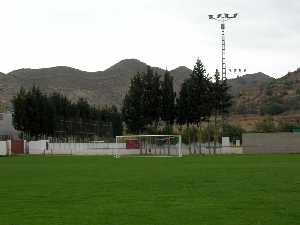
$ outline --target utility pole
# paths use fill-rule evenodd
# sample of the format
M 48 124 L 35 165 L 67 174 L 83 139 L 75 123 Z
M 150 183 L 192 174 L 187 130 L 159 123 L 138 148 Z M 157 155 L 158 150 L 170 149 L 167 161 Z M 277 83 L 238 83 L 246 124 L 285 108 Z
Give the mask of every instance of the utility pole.
M 214 15 L 209 15 L 209 19 L 215 20 L 221 23 L 222 39 L 222 62 L 221 77 L 222 81 L 226 80 L 227 79 L 226 72 L 227 72 L 226 69 L 225 52 L 226 48 L 225 37 L 225 22 L 231 19 L 236 19 L 238 14 L 236 13 L 232 15 L 226 14 L 228 13 L 224 13 L 222 14 L 217 14 L 216 16 Z

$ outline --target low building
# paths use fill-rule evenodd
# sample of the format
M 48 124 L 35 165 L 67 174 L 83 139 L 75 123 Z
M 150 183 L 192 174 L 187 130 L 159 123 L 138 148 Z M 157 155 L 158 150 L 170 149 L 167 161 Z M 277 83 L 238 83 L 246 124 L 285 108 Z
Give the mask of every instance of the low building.
M 0 141 L 2 138 L 2 140 L 14 138 L 14 139 L 18 138 L 18 131 L 14 129 L 13 122 L 12 113 L 8 113 L 10 112 L 6 113 L 0 113 Z

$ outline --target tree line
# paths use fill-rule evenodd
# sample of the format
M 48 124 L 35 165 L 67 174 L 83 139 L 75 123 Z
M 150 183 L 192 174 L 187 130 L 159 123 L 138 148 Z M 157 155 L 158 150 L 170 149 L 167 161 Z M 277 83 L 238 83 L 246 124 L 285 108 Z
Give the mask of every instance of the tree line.
M 164 121 L 168 125 L 172 125 L 174 121 L 175 117 L 175 94 L 173 84 L 173 79 L 167 70 L 163 76 L 163 81 L 161 81 L 161 77 L 150 68 L 152 67 L 147 67 L 147 71 L 143 73 L 138 73 L 131 79 L 131 83 L 128 92 L 125 97 L 123 103 L 122 111 L 123 119 L 126 124 L 127 128 L 127 132 L 132 133 L 141 133 L 145 132 L 148 127 L 151 126 L 157 127 L 160 121 Z
M 135 74 L 131 80 L 129 89 L 123 101 L 121 112 L 114 106 L 108 106 L 100 108 L 89 104 L 86 100 L 81 98 L 76 102 L 72 102 L 65 96 L 56 92 L 48 95 L 41 92 L 39 88 L 34 86 L 28 91 L 22 87 L 12 101 L 14 112 L 13 120 L 15 128 L 32 137 L 38 138 L 43 135 L 54 137 L 67 137 L 71 136 L 80 137 L 103 136 L 114 136 L 123 134 L 123 121 L 126 125 L 126 132 L 132 134 L 153 133 L 164 132 L 170 134 L 175 124 L 189 128 L 197 128 L 201 130 L 205 124 L 207 130 L 213 130 L 212 137 L 208 137 L 209 140 L 217 141 L 221 134 L 223 126 L 223 118 L 231 105 L 231 97 L 228 93 L 229 86 L 226 81 L 221 81 L 219 72 L 217 70 L 212 77 L 206 72 L 204 65 L 198 59 L 193 70 L 188 79 L 184 81 L 178 94 L 174 91 L 174 81 L 168 70 L 161 76 L 150 67 L 144 72 Z M 193 135 L 188 135 L 189 139 L 193 138 Z
M 140 134 L 154 127 L 163 126 L 169 130 L 174 123 L 188 127 L 191 126 L 201 128 L 203 124 L 209 124 L 212 118 L 214 130 L 222 133 L 223 117 L 228 111 L 231 105 L 231 97 L 228 92 L 229 88 L 227 84 L 226 80 L 221 80 L 217 69 L 213 77 L 210 77 L 201 61 L 198 59 L 190 76 L 183 83 L 177 97 L 174 89 L 173 78 L 167 70 L 162 77 L 156 73 L 149 66 L 146 72 L 142 73 L 138 73 L 132 78 L 128 92 L 125 97 L 123 103 L 122 112 L 123 118 L 127 128 L 127 133 Z M 220 136 L 216 131 L 214 135 Z
M 13 122 L 16 129 L 22 131 L 29 139 L 39 138 L 44 135 L 50 137 L 73 137 L 78 138 L 98 136 L 103 137 L 111 137 L 122 134 L 122 128 L 123 130 L 121 114 L 120 114 L 115 106 L 108 106 L 101 108 L 89 104 L 86 100 L 81 98 L 76 102 L 72 102 L 65 96 L 56 92 L 49 95 L 42 93 L 38 87 L 34 86 L 29 90 L 21 89 L 13 99 L 12 102 L 14 110 L 13 117 Z

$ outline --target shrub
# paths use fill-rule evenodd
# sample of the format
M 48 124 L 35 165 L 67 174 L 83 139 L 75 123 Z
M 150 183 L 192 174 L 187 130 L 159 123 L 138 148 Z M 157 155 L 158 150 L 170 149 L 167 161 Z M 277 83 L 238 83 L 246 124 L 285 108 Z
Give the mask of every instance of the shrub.
M 260 110 L 260 114 L 263 115 L 277 115 L 283 113 L 285 110 L 285 108 L 283 104 L 276 102 L 272 102 L 262 106 Z
M 272 132 L 276 132 L 277 130 L 276 126 L 272 119 L 273 118 L 269 118 L 265 120 L 256 124 L 256 132 L 268 133 Z
M 244 130 L 239 126 L 227 124 L 225 124 L 224 127 L 223 132 L 223 136 L 228 137 L 229 137 L 231 142 L 234 142 L 236 140 L 242 140 L 242 134 L 246 131 Z

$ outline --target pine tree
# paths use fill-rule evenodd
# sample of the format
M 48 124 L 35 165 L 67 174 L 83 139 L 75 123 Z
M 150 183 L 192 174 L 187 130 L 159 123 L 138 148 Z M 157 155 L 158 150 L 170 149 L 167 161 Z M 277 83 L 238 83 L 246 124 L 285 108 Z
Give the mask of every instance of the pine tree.
M 144 94 L 144 85 L 142 76 L 139 72 L 131 79 L 131 83 L 129 89 L 129 90 L 124 99 L 122 110 L 122 115 L 125 122 L 127 126 L 128 131 L 134 133 L 140 133 L 145 129 L 146 123 L 144 116 L 144 106 L 143 102 Z
M 175 100 L 176 94 L 174 91 L 173 78 L 167 70 L 164 75 L 164 77 L 161 86 L 162 101 L 161 104 L 161 119 L 166 122 L 168 128 L 169 127 L 174 123 L 174 120 L 176 115 L 175 104 Z
M 192 112 L 191 99 L 191 91 L 190 93 L 191 85 L 191 79 L 189 78 L 190 79 L 186 79 L 181 86 L 180 93 L 179 91 L 179 96 L 176 100 L 176 107 L 177 119 L 177 123 L 181 125 L 187 124 L 188 125 L 192 123 L 191 110 Z
M 222 94 L 221 101 L 221 112 L 224 116 L 228 114 L 229 112 L 229 110 L 232 105 L 232 97 L 229 92 L 230 87 L 227 82 L 227 80 L 223 80 L 222 84 L 221 85 Z
M 218 127 L 218 123 L 217 118 L 220 117 L 221 119 L 221 125 L 220 123 L 221 129 L 221 136 L 222 136 L 224 117 L 229 111 L 229 109 L 231 105 L 232 104 L 231 99 L 232 98 L 229 93 L 229 88 L 230 88 L 227 84 L 227 80 L 220 81 L 220 75 L 218 70 L 215 71 L 214 77 L 215 81 L 212 85 L 212 92 L 213 94 L 212 103 L 214 118 L 214 131 L 215 135 L 214 140 L 214 153 L 216 150 L 216 144 L 217 140 L 219 137 Z
M 181 88 L 179 97 L 177 100 L 177 109 L 178 115 L 177 119 L 178 123 L 182 124 L 186 123 L 187 124 L 196 124 L 199 126 L 201 122 L 206 120 L 209 118 L 212 109 L 211 102 L 212 95 L 211 94 L 211 84 L 210 79 L 206 73 L 206 71 L 201 61 L 198 59 L 191 75 L 188 79 L 184 81 Z
M 199 59 L 198 59 L 191 75 L 190 82 L 191 83 L 190 88 L 190 93 L 191 109 L 192 109 L 190 113 L 191 115 L 192 122 L 198 126 L 201 126 L 201 123 L 209 118 L 211 113 L 211 97 L 210 80 L 202 63 Z
M 24 88 L 22 86 L 16 96 L 13 97 L 12 104 L 14 109 L 13 118 L 13 122 L 15 129 L 23 131 L 26 129 L 26 107 L 25 103 L 26 99 L 26 94 L 27 94 Z
M 144 94 L 142 99 L 144 119 L 146 125 L 155 125 L 156 128 L 160 119 L 161 105 L 161 97 L 160 80 L 160 76 L 156 73 L 154 73 L 150 66 L 147 67 L 147 71 L 143 76 L 143 80 Z
M 187 78 L 183 83 L 180 91 L 179 96 L 176 100 L 176 101 L 177 123 L 181 125 L 187 125 L 187 130 L 186 128 L 187 134 L 187 142 L 189 146 L 189 151 L 191 154 L 191 137 L 190 128 L 189 130 L 190 125 L 193 121 L 191 111 L 192 113 L 191 96 L 191 78 Z
M 177 100 L 177 113 L 178 111 L 177 122 L 180 124 L 186 124 L 189 131 L 189 126 L 192 125 L 192 126 L 197 125 L 201 129 L 202 122 L 209 120 L 211 113 L 212 109 L 211 100 L 212 96 L 211 89 L 211 84 L 210 80 L 202 62 L 198 59 L 191 75 L 182 85 L 179 98 Z M 194 138 L 194 143 L 196 140 L 196 135 L 189 135 L 189 143 L 191 143 L 190 137 L 193 136 Z
M 214 150 L 214 154 L 216 151 L 216 144 L 218 140 L 219 137 L 218 118 L 219 117 L 222 110 L 222 87 L 222 83 L 220 79 L 220 75 L 218 70 L 215 71 L 214 78 L 215 82 L 212 85 L 212 90 L 213 96 L 212 103 L 213 109 L 214 127 Z

